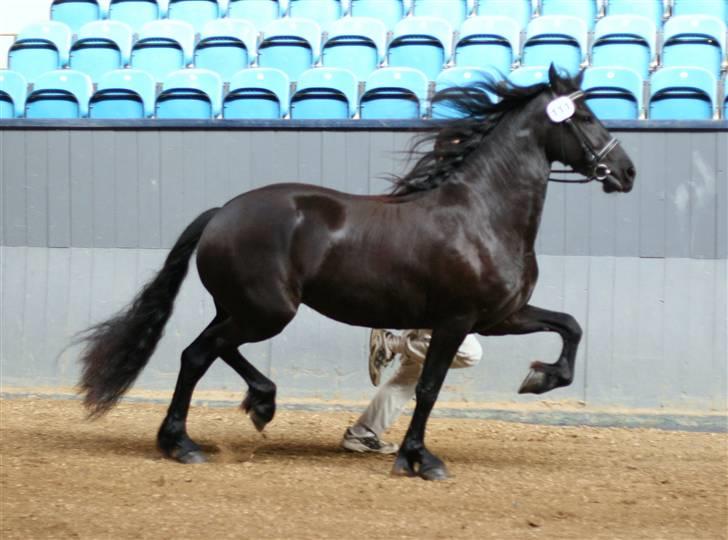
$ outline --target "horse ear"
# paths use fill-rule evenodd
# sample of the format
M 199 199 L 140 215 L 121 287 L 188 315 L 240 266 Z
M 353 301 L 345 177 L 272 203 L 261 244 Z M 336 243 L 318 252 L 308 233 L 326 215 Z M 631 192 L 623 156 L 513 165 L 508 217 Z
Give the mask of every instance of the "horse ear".
M 581 69 L 577 75 L 574 80 L 574 84 L 577 89 L 580 89 L 582 86 L 585 70 Z
M 549 78 L 549 82 L 552 88 L 557 89 L 560 81 L 560 78 L 556 68 L 553 62 L 550 65 L 548 74 Z

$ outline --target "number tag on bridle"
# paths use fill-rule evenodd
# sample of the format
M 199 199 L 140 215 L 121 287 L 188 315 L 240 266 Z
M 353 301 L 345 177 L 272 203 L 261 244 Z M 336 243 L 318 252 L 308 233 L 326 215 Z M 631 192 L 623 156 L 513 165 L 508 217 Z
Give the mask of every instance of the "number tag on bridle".
M 562 96 L 555 99 L 549 103 L 546 110 L 549 117 L 554 123 L 560 123 L 571 118 L 575 112 L 575 106 L 572 100 L 566 96 Z

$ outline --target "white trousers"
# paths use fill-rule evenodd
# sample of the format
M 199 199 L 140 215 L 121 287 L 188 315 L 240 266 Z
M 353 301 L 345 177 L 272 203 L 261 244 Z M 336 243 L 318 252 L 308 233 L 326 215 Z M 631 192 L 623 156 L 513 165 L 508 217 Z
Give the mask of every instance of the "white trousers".
M 400 346 L 395 348 L 395 352 L 400 353 L 400 365 L 392 377 L 380 387 L 370 403 L 351 429 L 355 436 L 364 436 L 372 432 L 379 436 L 389 428 L 401 414 L 407 404 L 416 395 L 416 388 L 430 341 L 430 331 L 418 330 L 409 330 L 402 333 L 399 340 Z M 482 348 L 475 335 L 469 334 L 464 340 L 457 352 L 451 367 L 456 368 L 462 368 L 474 366 L 479 362 L 482 356 Z

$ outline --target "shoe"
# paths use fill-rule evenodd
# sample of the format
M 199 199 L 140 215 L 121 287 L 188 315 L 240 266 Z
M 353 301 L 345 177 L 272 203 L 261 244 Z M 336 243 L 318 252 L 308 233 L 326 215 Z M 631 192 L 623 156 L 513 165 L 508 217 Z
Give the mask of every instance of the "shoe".
M 399 448 L 397 444 L 380 440 L 376 434 L 372 433 L 366 436 L 355 436 L 350 429 L 347 429 L 341 442 L 341 446 L 345 449 L 352 451 L 361 453 L 370 452 L 384 454 L 393 454 L 397 452 Z
M 395 356 L 395 352 L 389 346 L 388 341 L 394 338 L 392 333 L 388 331 L 379 329 L 372 329 L 370 336 L 369 351 L 369 372 L 371 381 L 374 386 L 378 386 L 380 383 L 382 369 L 391 363 Z

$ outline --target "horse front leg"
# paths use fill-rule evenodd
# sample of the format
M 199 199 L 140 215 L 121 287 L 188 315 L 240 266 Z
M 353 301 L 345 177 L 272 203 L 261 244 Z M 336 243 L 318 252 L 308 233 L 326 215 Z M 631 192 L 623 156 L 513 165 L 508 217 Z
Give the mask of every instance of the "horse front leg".
M 540 394 L 556 388 L 570 385 L 573 380 L 576 354 L 582 335 L 581 328 L 575 319 L 569 314 L 547 310 L 530 305 L 526 305 L 507 319 L 494 326 L 478 332 L 484 335 L 526 334 L 544 331 L 557 332 L 562 337 L 563 345 L 559 359 L 553 365 L 536 361 L 531 364 L 530 370 L 519 389 L 519 393 L 529 393 Z
M 402 476 L 419 476 L 426 480 L 442 480 L 449 476 L 444 462 L 427 450 L 424 444 L 424 437 L 427 421 L 434 405 L 448 370 L 458 349 L 463 341 L 470 327 L 469 325 L 459 325 L 463 328 L 442 328 L 434 329 L 416 390 L 416 405 L 412 419 L 394 463 L 392 474 Z

